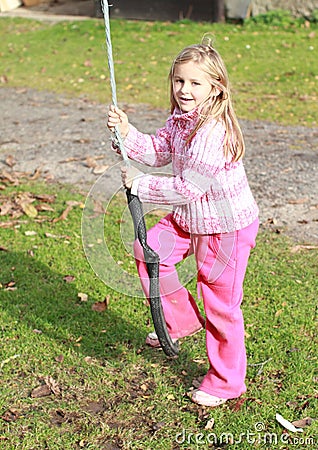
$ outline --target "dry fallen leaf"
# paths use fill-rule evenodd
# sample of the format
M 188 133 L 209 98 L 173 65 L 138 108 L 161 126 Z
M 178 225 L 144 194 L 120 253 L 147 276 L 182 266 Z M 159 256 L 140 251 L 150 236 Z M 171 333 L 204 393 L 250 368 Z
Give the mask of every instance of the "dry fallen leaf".
M 60 388 L 58 384 L 51 376 L 48 376 L 44 378 L 44 380 L 46 384 L 50 389 L 54 395 L 59 395 L 61 392 Z
M 291 251 L 290 249 L 291 253 L 296 253 L 302 250 L 317 250 L 318 248 L 318 246 L 308 245 L 297 245 L 293 247 L 292 246 Z
M 59 356 L 55 357 L 55 361 L 61 363 L 64 361 L 64 355 L 60 354 L 62 355 L 57 355 Z
M 68 275 L 64 276 L 63 280 L 68 283 L 69 283 L 75 280 L 75 276 L 71 275 Z
M 296 427 L 289 421 L 280 415 L 281 414 L 276 413 L 276 418 L 277 422 L 281 424 L 283 427 L 289 431 L 294 432 L 303 432 L 303 429 L 301 428 Z
M 2 170 L 1 174 L 0 175 L 0 179 L 1 177 L 2 181 L 6 182 L 8 181 L 14 185 L 18 185 L 19 184 L 19 180 L 13 175 L 15 174 L 11 174 L 5 170 Z
M 0 83 L 4 84 L 7 83 L 8 83 L 8 77 L 5 75 L 1 75 L 0 78 Z
M 37 180 L 41 175 L 41 168 L 37 168 L 34 172 L 32 176 L 29 177 L 31 181 L 32 180 Z
M 82 292 L 78 293 L 78 297 L 82 302 L 86 302 L 88 299 L 88 295 L 84 293 L 80 293 Z
M 47 384 L 43 384 L 32 390 L 31 395 L 32 398 L 39 398 L 51 395 L 52 393 L 50 388 Z
M 25 231 L 25 236 L 33 236 L 37 235 L 37 232 L 30 230 L 29 231 Z
M 6 422 L 12 422 L 16 421 L 19 417 L 19 413 L 17 410 L 10 408 L 1 416 L 1 420 L 2 419 Z
M 108 308 L 109 302 L 109 296 L 105 297 L 104 301 L 100 302 L 95 302 L 92 306 L 92 310 L 99 312 L 103 312 L 104 311 Z
M 302 204 L 308 202 L 309 199 L 306 197 L 303 198 L 293 199 L 288 200 L 288 203 L 291 204 Z
M 239 398 L 241 399 L 237 400 L 232 409 L 234 412 L 238 412 L 241 408 L 244 403 L 246 402 L 247 398 Z
M 56 195 L 54 194 L 35 194 L 34 197 L 38 200 L 42 202 L 49 203 L 54 203 L 56 199 Z
M 109 167 L 109 165 L 96 165 L 93 170 L 93 174 L 98 175 L 103 174 Z
M 38 214 L 38 212 L 34 205 L 30 203 L 21 203 L 21 207 L 23 211 L 28 217 L 35 218 Z
M 311 417 L 308 417 L 301 419 L 297 421 L 293 421 L 292 423 L 295 427 L 299 428 L 303 428 L 311 425 L 314 419 L 311 418 Z
M 214 426 L 215 420 L 216 419 L 212 418 L 209 420 L 208 421 L 205 427 L 205 430 L 211 430 Z
M 98 414 L 104 411 L 105 411 L 106 407 L 104 400 L 99 400 L 101 401 L 90 401 L 83 409 L 87 412 L 91 414 Z
M 66 220 L 67 217 L 69 213 L 72 209 L 72 206 L 70 205 L 68 205 L 61 215 L 57 218 L 53 219 L 53 223 L 55 223 L 62 220 Z
M 71 200 L 66 202 L 67 206 L 66 208 L 61 215 L 57 218 L 53 219 L 53 223 L 55 223 L 62 220 L 66 220 L 69 213 L 75 205 L 76 206 L 81 205 L 81 202 Z
M 97 166 L 97 162 L 96 162 L 95 158 L 94 158 L 90 156 L 88 156 L 85 161 L 85 165 L 90 168 L 95 168 Z
M 8 155 L 5 160 L 5 162 L 8 166 L 12 168 L 16 163 L 16 161 L 13 155 Z
M 7 201 L 7 202 L 1 204 L 0 207 L 0 216 L 4 216 L 8 214 L 14 209 L 14 205 L 11 201 Z

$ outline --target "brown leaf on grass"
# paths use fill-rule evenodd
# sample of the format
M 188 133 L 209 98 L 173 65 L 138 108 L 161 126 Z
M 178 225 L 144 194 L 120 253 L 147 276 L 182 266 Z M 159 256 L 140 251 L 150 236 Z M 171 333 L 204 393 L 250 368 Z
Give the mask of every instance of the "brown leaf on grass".
M 3 285 L 5 290 L 9 291 L 13 291 L 17 289 L 15 281 L 8 281 L 10 282 L 6 283 Z
M 87 59 L 89 60 L 85 60 L 84 62 L 84 66 L 87 67 L 92 67 L 92 63 L 91 60 Z
M 13 220 L 14 221 L 10 221 L 0 222 L 0 228 L 12 228 L 16 226 L 17 225 L 29 223 L 27 221 Z
M 291 251 L 290 249 L 291 253 L 296 253 L 302 250 L 317 250 L 318 248 L 318 246 L 308 245 L 297 245 L 293 247 L 292 246 Z
M 14 209 L 14 205 L 11 201 L 7 200 L 6 202 L 1 204 L 0 207 L 0 216 L 4 216 L 10 213 Z
M 57 395 L 59 395 L 61 392 L 60 388 L 57 382 L 50 376 L 46 376 L 43 381 L 45 382 L 32 390 L 31 395 L 32 398 L 38 398 L 48 396 L 52 394 Z
M 43 384 L 33 389 L 31 393 L 31 397 L 34 398 L 39 398 L 51 395 L 52 393 L 50 388 L 47 384 Z
M 34 197 L 39 201 L 46 203 L 54 203 L 56 199 L 56 195 L 54 194 L 35 194 Z
M 92 306 L 92 310 L 99 312 L 104 312 L 108 307 L 110 300 L 108 295 L 107 297 L 105 297 L 104 301 L 100 302 L 95 302 Z
M 93 415 L 98 414 L 104 411 L 105 411 L 106 407 L 104 400 L 100 399 L 102 400 L 96 401 L 91 401 L 87 403 L 88 404 L 83 407 L 83 410 Z
M 102 214 L 104 215 L 106 212 L 106 210 L 101 201 L 94 200 L 93 202 L 94 206 L 93 210 L 94 214 L 95 215 L 89 217 L 94 218 L 99 215 Z
M 310 417 L 305 417 L 305 418 L 295 421 L 292 422 L 293 425 L 298 428 L 303 428 L 311 425 L 312 423 L 315 419 L 313 419 Z
M 63 277 L 63 280 L 68 283 L 69 283 L 75 280 L 75 276 L 71 275 L 67 275 Z
M 57 235 L 47 232 L 45 232 L 45 237 L 55 239 L 64 239 L 69 237 L 65 235 Z
M 16 163 L 16 161 L 13 155 L 8 155 L 5 160 L 5 162 L 8 166 L 12 168 Z
M 195 388 L 199 388 L 202 382 L 203 378 L 204 377 L 200 377 L 193 379 L 192 384 L 192 386 Z
M 9 250 L 5 247 L 0 245 L 0 251 L 3 251 L 8 252 Z
M 88 299 L 88 295 L 84 293 L 80 293 L 82 292 L 78 293 L 78 295 L 77 295 L 79 299 L 83 302 L 86 302 Z
M 204 429 L 207 430 L 211 430 L 214 426 L 215 420 L 216 419 L 213 418 L 209 419 Z
M 6 411 L 5 412 L 1 417 L 5 422 L 12 422 L 16 421 L 19 417 L 20 414 L 19 413 L 17 410 L 11 408 Z
M 15 198 L 15 202 L 22 210 L 28 217 L 34 218 L 36 217 L 38 213 L 34 205 L 32 204 L 35 200 L 34 196 L 29 192 L 25 192 L 25 193 L 18 194 Z
M 37 232 L 32 230 L 28 230 L 24 232 L 25 236 L 33 236 L 37 235 Z
M 61 410 L 56 410 L 56 411 L 51 413 L 51 419 L 50 421 L 52 424 L 60 426 L 68 420 L 66 414 Z
M 35 207 L 38 212 L 46 211 L 47 212 L 54 212 L 54 207 L 53 209 L 50 205 L 44 204 L 39 204 L 41 205 L 36 205 Z
M 48 376 L 44 378 L 44 380 L 46 384 L 50 389 L 54 395 L 59 395 L 61 392 L 60 388 L 58 384 L 51 376 Z
M 234 412 L 238 412 L 241 408 L 243 404 L 247 401 L 247 398 L 241 398 L 237 401 L 236 402 L 232 408 L 232 409 Z
M 64 361 L 64 355 L 60 354 L 62 355 L 57 355 L 59 356 L 55 357 L 55 361 L 61 363 Z
M 66 208 L 61 215 L 57 218 L 53 219 L 53 223 L 55 223 L 62 220 L 66 220 L 69 213 L 73 208 L 75 206 L 77 206 L 81 204 L 80 202 L 74 201 L 67 201 L 67 206 Z
M 8 77 L 5 75 L 1 75 L 0 78 L 0 83 L 4 84 L 8 83 Z
M 21 203 L 21 207 L 23 211 L 28 217 L 35 218 L 38 214 L 38 212 L 34 205 L 31 203 Z
M 68 205 L 61 215 L 58 218 L 54 218 L 52 222 L 55 223 L 59 221 L 66 220 L 69 213 L 72 209 L 73 207 L 69 205 Z
M 1 178 L 3 182 L 8 182 L 14 184 L 12 185 L 17 185 L 19 184 L 19 180 L 12 174 L 11 174 L 5 170 L 2 170 L 1 175 L 0 173 L 0 178 Z

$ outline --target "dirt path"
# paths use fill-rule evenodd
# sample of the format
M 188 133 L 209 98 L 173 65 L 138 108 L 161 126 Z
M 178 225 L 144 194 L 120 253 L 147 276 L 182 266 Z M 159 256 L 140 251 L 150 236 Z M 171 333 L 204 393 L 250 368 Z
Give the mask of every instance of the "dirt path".
M 119 172 L 120 158 L 110 150 L 110 136 L 105 126 L 106 106 L 81 99 L 68 99 L 49 92 L 39 92 L 31 90 L 1 88 L 0 93 L 0 101 L 2 114 L 0 129 L 0 171 L 7 170 L 34 172 L 39 167 L 44 178 L 74 185 L 86 192 L 90 190 L 100 178 L 100 173 L 104 172 L 101 187 L 105 195 L 111 195 L 119 189 Z M 245 164 L 251 186 L 260 208 L 260 217 L 262 226 L 287 234 L 299 242 L 306 244 L 318 244 L 318 145 L 318 128 L 292 127 L 284 127 L 270 123 L 241 121 L 247 148 Z M 168 112 L 161 110 L 154 110 L 143 105 L 126 107 L 132 123 L 145 132 L 153 132 L 165 122 Z M 7 155 L 12 155 L 16 162 L 12 170 L 6 162 Z

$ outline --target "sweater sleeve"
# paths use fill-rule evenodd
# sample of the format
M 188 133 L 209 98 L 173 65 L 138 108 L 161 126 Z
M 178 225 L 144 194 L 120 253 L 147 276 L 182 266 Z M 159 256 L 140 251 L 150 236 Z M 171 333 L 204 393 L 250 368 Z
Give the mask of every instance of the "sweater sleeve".
M 165 205 L 180 205 L 195 202 L 212 189 L 214 177 L 221 170 L 225 167 L 226 163 L 223 150 L 223 146 L 225 131 L 223 124 L 219 123 L 211 127 L 207 126 L 199 130 L 186 152 L 181 150 L 174 153 L 173 167 L 174 175 L 170 176 L 145 175 L 139 179 L 138 190 L 138 196 L 142 202 L 146 202 Z
M 158 129 L 155 135 L 144 134 L 137 130 L 134 126 L 130 124 L 128 133 L 124 141 L 125 148 L 127 152 L 128 157 L 133 160 L 142 164 L 153 167 L 161 167 L 170 163 L 172 158 L 170 141 L 171 143 L 171 119 L 169 118 L 166 123 L 165 127 Z

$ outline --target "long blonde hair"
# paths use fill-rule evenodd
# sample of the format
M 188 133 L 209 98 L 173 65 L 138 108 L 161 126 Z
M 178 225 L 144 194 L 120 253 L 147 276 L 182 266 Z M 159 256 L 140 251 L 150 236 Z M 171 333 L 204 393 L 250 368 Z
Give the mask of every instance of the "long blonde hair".
M 173 89 L 173 79 L 176 65 L 191 61 L 198 64 L 199 68 L 203 70 L 211 78 L 211 86 L 217 90 L 215 95 L 215 89 L 211 90 L 211 94 L 200 106 L 199 115 L 199 119 L 189 138 L 190 141 L 198 130 L 207 123 L 210 119 L 223 120 L 226 130 L 226 134 L 224 144 L 224 153 L 226 158 L 231 157 L 232 161 L 237 161 L 243 157 L 245 150 L 245 145 L 241 129 L 232 105 L 228 74 L 224 63 L 217 50 L 213 47 L 209 38 L 204 38 L 201 44 L 197 44 L 189 46 L 182 50 L 177 56 L 173 62 L 169 73 L 171 113 L 178 106 Z

